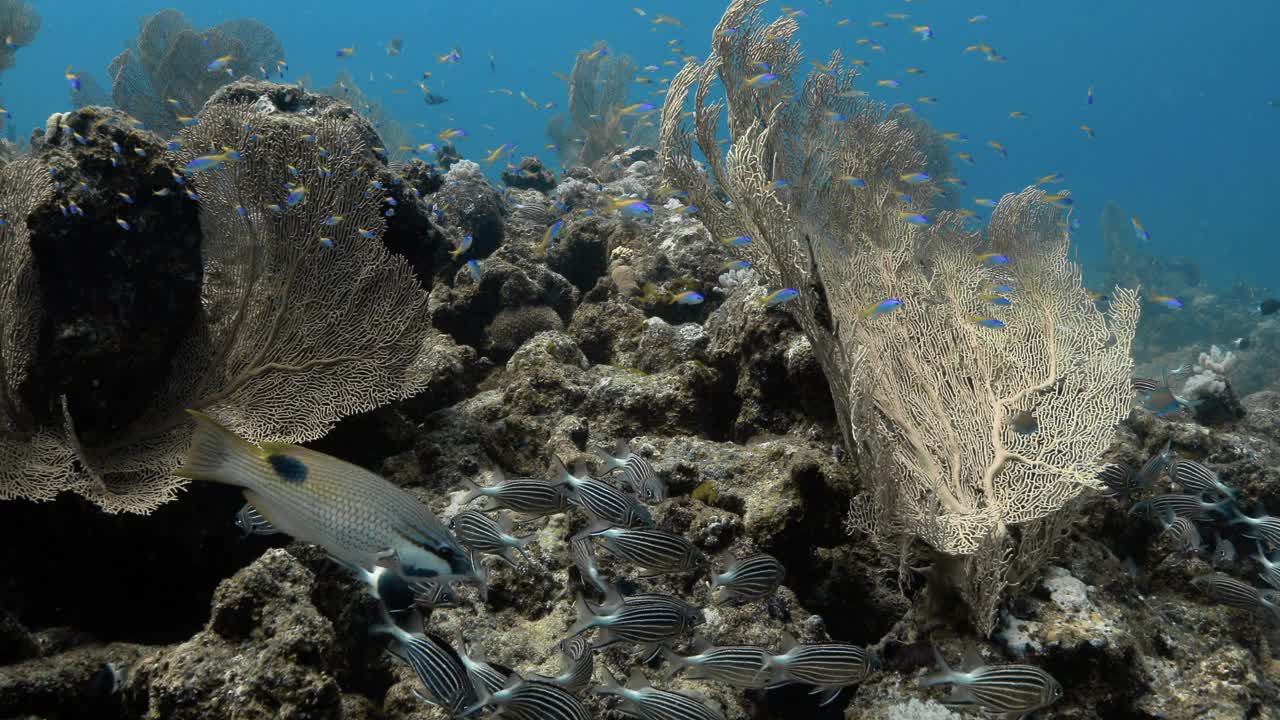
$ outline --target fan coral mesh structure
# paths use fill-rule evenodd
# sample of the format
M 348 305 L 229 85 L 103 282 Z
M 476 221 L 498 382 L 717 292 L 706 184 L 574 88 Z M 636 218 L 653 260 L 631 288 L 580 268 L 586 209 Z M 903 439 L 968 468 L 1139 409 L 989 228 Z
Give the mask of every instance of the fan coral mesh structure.
M 13 66 L 17 49 L 27 45 L 33 41 L 41 26 L 41 18 L 30 5 L 22 0 L 0 0 L 0 37 L 5 38 L 6 42 L 0 45 L 0 73 Z
M 68 412 L 64 428 L 36 433 L 23 432 L 16 391 L 32 340 L 25 322 L 34 313 L 22 226 L 12 222 L 0 228 L 1 287 L 7 307 L 27 310 L 1 318 L 5 433 L 0 438 L 0 498 L 48 499 L 67 489 L 84 495 L 109 512 L 148 512 L 172 498 L 185 481 L 171 475 L 189 443 L 190 429 L 182 409 L 198 409 L 253 441 L 300 442 L 322 437 L 340 417 L 420 392 L 429 378 L 435 335 L 425 315 L 427 299 L 406 261 L 387 252 L 381 243 L 383 194 L 366 180 L 375 159 L 354 124 L 328 116 L 305 124 L 243 106 L 215 106 L 201 114 L 201 123 L 183 132 L 183 148 L 233 148 L 244 158 L 187 180 L 200 193 L 204 275 L 203 316 L 177 351 L 169 377 L 150 410 L 109 443 L 87 448 L 78 441 Z M 47 171 L 15 163 L 4 167 L 0 182 L 6 217 L 20 217 L 47 180 Z M 312 181 L 305 201 L 284 208 L 285 184 L 294 180 L 290 165 Z M 170 158 L 180 167 L 193 158 L 189 151 L 179 151 Z
M 568 80 L 568 114 L 554 116 L 548 124 L 547 133 L 555 145 L 562 164 L 590 165 L 628 142 L 638 142 L 634 137 L 635 131 L 644 129 L 649 121 L 640 116 L 628 117 L 618 112 L 627 102 L 636 66 L 629 56 L 613 55 L 604 43 L 598 43 L 589 51 L 579 52 Z
M 67 486 L 74 455 L 56 432 L 46 432 L 32 427 L 31 414 L 23 401 L 23 387 L 29 378 L 40 323 L 40 302 L 30 246 L 30 236 L 25 221 L 32 209 L 52 196 L 52 185 L 47 170 L 33 160 L 21 159 L 0 166 L 0 259 L 0 361 L 0 500 L 19 498 L 49 500 Z
M 808 336 L 830 383 L 843 433 L 861 465 L 864 486 L 852 509 L 851 522 L 886 550 L 908 551 L 916 538 L 934 549 L 947 583 L 964 592 L 976 627 L 989 633 L 1002 589 L 1037 568 L 1067 524 L 1076 498 L 1094 485 L 1100 457 L 1132 403 L 1130 345 L 1140 309 L 1136 292 L 1117 288 L 1107 313 L 1098 312 L 1068 256 L 1063 214 L 1033 188 L 1002 198 L 984 235 L 966 230 L 962 217 L 936 210 L 923 225 L 918 214 L 933 206 L 938 191 L 932 181 L 911 176 L 929 167 L 933 133 L 921 123 L 905 124 L 854 89 L 855 74 L 833 53 L 825 71 L 808 75 L 797 94 L 790 81 L 802 60 L 789 17 L 765 25 L 757 14 L 763 0 L 734 0 L 713 33 L 713 51 L 702 65 L 688 64 L 672 81 L 664 112 L 660 154 L 668 181 L 687 192 L 711 231 L 720 237 L 749 236 L 755 241 L 742 248 L 770 285 L 801 290 L 789 306 Z M 722 159 L 715 136 L 723 114 L 733 143 Z M 989 295 L 1002 284 L 1013 287 L 1010 305 L 992 306 Z M 984 264 L 974 253 L 985 243 L 984 251 L 1009 256 L 1007 265 Z M 775 84 L 748 83 L 763 62 L 779 79 Z M 692 129 L 681 124 L 681 113 L 694 85 Z M 889 297 L 902 301 L 892 313 L 869 312 Z M 974 319 L 996 315 L 1003 327 L 986 327 Z M 693 160 L 694 143 L 705 157 L 707 173 Z M 721 86 L 725 100 L 708 103 L 710 91 Z M 910 207 L 898 200 L 900 192 L 912 195 Z
M 172 135 L 182 128 L 177 116 L 194 116 L 217 88 L 244 74 L 264 74 L 284 58 L 283 47 L 270 28 L 255 20 L 232 20 L 198 33 L 178 10 L 166 9 L 142 20 L 135 48 L 125 48 L 111 63 L 108 71 L 114 104 L 158 133 Z M 207 68 L 213 60 L 228 56 L 232 58 L 223 70 L 211 71 Z

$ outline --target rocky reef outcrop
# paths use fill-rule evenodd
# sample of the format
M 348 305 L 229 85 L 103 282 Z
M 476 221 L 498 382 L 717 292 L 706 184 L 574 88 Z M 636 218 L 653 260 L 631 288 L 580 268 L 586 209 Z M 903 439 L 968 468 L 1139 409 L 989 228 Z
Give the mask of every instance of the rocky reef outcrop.
M 788 577 L 770 600 L 736 606 L 715 605 L 703 573 L 641 578 L 633 568 L 602 557 L 601 572 L 631 587 L 675 594 L 705 610 L 698 633 L 716 642 L 779 646 L 785 632 L 804 640 L 836 639 L 873 647 L 879 670 L 825 708 L 801 686 L 747 692 L 676 676 L 670 687 L 698 691 L 722 707 L 726 718 L 946 718 L 941 692 L 915 687 L 938 648 L 953 661 L 972 645 L 992 662 L 1023 661 L 1044 667 L 1064 685 L 1066 696 L 1041 718 L 1265 718 L 1280 701 L 1274 632 L 1262 618 L 1212 602 L 1189 583 L 1211 568 L 1210 558 L 1182 554 L 1119 498 L 1093 497 L 1051 564 L 1016 591 L 993 638 L 975 638 L 922 602 L 923 568 L 903 567 L 845 528 L 847 505 L 861 484 L 841 442 L 827 385 L 807 340 L 784 310 L 764 308 L 752 273 L 725 271 L 733 254 L 662 188 L 649 152 L 634 148 L 555 178 L 533 162 L 522 162 L 505 196 L 470 162 L 456 159 L 448 173 L 418 161 L 378 176 L 398 200 L 383 242 L 410 260 L 430 298 L 430 321 L 446 336 L 428 393 L 343 421 L 315 447 L 381 473 L 447 517 L 458 509 L 454 494 L 496 467 L 513 476 L 547 477 L 550 458 L 598 467 L 594 450 L 624 438 L 666 481 L 671 498 L 652 508 L 657 526 L 686 536 L 704 553 L 764 551 L 783 561 Z M 444 717 L 415 698 L 417 679 L 366 632 L 377 615 L 372 599 L 318 550 L 277 536 L 244 538 L 232 522 L 239 491 L 199 484 L 150 518 L 106 517 L 70 497 L 46 506 L 0 503 L 0 559 L 8 570 L 0 586 L 0 717 L 115 718 L 250 718 L 423 720 Z M 66 293 L 62 338 L 115 338 L 75 344 L 49 372 L 61 372 L 69 394 L 90 405 L 93 387 L 84 364 L 128 357 L 110 372 L 145 375 L 148 358 L 127 340 L 132 332 L 161 347 L 199 291 L 198 245 L 172 240 L 174 227 L 196 233 L 193 200 L 154 194 L 150 182 L 172 183 L 160 142 L 90 107 L 63 119 L 73 133 L 100 133 L 145 150 L 114 169 L 111 156 L 89 156 L 60 128 L 39 149 L 66 176 L 66 191 L 40 215 L 33 243 L 46 243 L 51 271 L 74 277 L 78 264 L 61 265 L 59 250 L 121 209 L 118 192 L 130 193 L 135 243 L 155 251 L 125 262 L 102 250 L 100 278 L 75 293 L 51 282 L 47 293 Z M 566 539 L 585 526 L 580 513 L 522 524 L 531 561 L 516 568 L 492 564 L 486 598 L 464 590 L 458 608 L 432 611 L 428 631 L 520 672 L 558 673 L 557 643 L 574 621 L 573 599 L 584 588 Z M 1138 409 L 1120 429 L 1109 457 L 1138 467 L 1165 444 L 1216 469 L 1246 505 L 1280 510 L 1280 404 L 1275 390 L 1243 397 L 1244 419 L 1209 429 L 1188 413 L 1159 418 Z M 341 103 L 270 83 L 244 80 L 222 87 L 209 102 L 261 102 L 300 118 L 351 111 Z M 136 308 L 174 298 L 143 322 L 117 326 L 94 312 L 93 287 Z M 653 216 L 638 220 L 600 212 L 607 198 L 650 197 Z M 89 184 L 82 227 L 60 212 L 81 181 Z M 596 657 L 618 675 L 639 662 L 621 645 Z M 615 702 L 591 695 L 586 701 L 599 718 L 616 717 Z M 1235 575 L 1250 575 L 1249 549 L 1242 541 Z M 168 224 L 164 248 L 147 239 L 160 221 Z M 701 304 L 674 302 L 685 290 L 701 294 Z M 470 250 L 451 254 L 463 236 L 473 236 Z

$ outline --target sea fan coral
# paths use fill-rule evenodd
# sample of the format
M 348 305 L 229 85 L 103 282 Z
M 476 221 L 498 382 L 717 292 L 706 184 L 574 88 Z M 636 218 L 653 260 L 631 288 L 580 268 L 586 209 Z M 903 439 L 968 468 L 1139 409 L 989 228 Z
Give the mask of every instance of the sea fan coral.
M 548 122 L 547 133 L 552 141 L 563 164 L 589 165 L 629 143 L 638 144 L 646 133 L 651 136 L 657 124 L 641 115 L 628 116 L 619 112 L 627 101 L 637 65 L 628 56 L 612 54 L 604 43 L 597 43 L 591 50 L 579 52 L 568 80 L 568 114 L 555 116 Z
M 759 16 L 762 0 L 734 0 L 713 33 L 713 51 L 703 65 L 687 65 L 671 83 L 663 117 L 661 159 L 670 184 L 685 190 L 714 236 L 754 238 L 742 249 L 769 285 L 800 290 L 789 308 L 808 335 L 831 387 L 846 442 L 855 452 L 867 483 L 852 512 L 851 526 L 867 532 L 885 551 L 898 552 L 917 537 L 935 551 L 939 580 L 963 592 L 977 627 L 989 632 L 1002 589 L 1033 571 L 1052 549 L 1078 496 L 1094 484 L 1099 458 L 1132 401 L 1129 348 L 1140 308 L 1134 292 L 1117 288 L 1105 315 L 1096 309 L 1067 254 L 1068 240 L 1058 211 L 1034 187 L 1001 199 L 985 236 L 965 230 L 963 217 L 933 208 L 939 190 L 930 176 L 932 136 L 915 123 L 906 124 L 853 89 L 857 74 L 834 52 L 825 67 L 839 69 L 810 74 L 797 89 L 790 82 L 802 61 L 791 17 L 765 24 Z M 725 109 L 732 144 L 722 156 L 715 135 Z M 693 128 L 682 126 L 681 113 L 695 83 Z M 772 84 L 747 82 L 765 64 L 780 80 Z M 997 306 L 983 297 L 1011 285 L 1008 302 Z M 695 142 L 706 161 L 709 178 L 692 156 Z M 903 211 L 895 198 L 909 190 L 912 210 Z M 984 264 L 978 250 L 1013 261 Z M 712 87 L 723 87 L 725 101 L 708 103 Z M 899 300 L 890 312 L 873 312 L 887 299 Z
M 0 45 L 0 73 L 14 65 L 17 48 L 18 49 L 31 43 L 40 29 L 41 21 L 40 17 L 30 5 L 22 0 L 0 0 L 0 37 L 5 39 L 4 45 Z

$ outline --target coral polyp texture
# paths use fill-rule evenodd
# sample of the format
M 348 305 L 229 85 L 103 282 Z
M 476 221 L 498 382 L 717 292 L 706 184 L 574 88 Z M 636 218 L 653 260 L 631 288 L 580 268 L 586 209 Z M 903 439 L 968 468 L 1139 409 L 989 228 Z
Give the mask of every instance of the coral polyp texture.
M 1107 312 L 1097 311 L 1068 255 L 1061 213 L 1035 188 L 1001 198 L 985 236 L 965 229 L 962 217 L 948 211 L 902 211 L 894 198 L 909 190 L 915 208 L 930 208 L 938 190 L 928 172 L 931 132 L 921 123 L 904 124 L 854 91 L 858 76 L 835 52 L 826 65 L 842 70 L 809 74 L 796 92 L 790 84 L 801 60 L 791 17 L 763 23 L 758 0 L 734 1 L 713 33 L 713 52 L 702 65 L 689 64 L 673 79 L 664 112 L 661 157 L 671 185 L 684 188 L 714 236 L 753 238 L 740 249 L 774 286 L 799 290 L 793 313 L 810 338 L 830 384 L 847 443 L 855 452 L 865 483 L 851 514 L 851 526 L 870 534 L 886 550 L 909 547 L 902 539 L 916 537 L 941 554 L 962 557 L 965 567 L 956 578 L 971 605 L 975 624 L 989 631 L 1002 586 L 1020 580 L 1047 555 L 1058 532 L 1040 527 L 1066 522 L 1071 502 L 1091 487 L 1116 423 L 1132 404 L 1130 347 L 1140 308 L 1133 290 L 1116 289 Z M 715 139 L 724 113 L 732 143 L 722 156 Z M 681 112 L 693 86 L 693 128 L 681 124 Z M 780 80 L 766 85 L 750 78 L 765 65 Z M 706 102 L 712 87 L 723 88 L 724 102 Z M 706 158 L 707 175 L 693 159 L 694 144 Z M 1019 429 L 1020 416 L 1036 427 Z

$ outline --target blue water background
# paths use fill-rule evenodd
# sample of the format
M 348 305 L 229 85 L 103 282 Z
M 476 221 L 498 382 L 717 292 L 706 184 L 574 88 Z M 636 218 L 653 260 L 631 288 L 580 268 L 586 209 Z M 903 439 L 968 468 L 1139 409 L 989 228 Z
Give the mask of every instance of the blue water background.
M 999 197 L 1056 170 L 1065 174 L 1083 226 L 1076 235 L 1082 258 L 1091 267 L 1103 261 L 1097 221 L 1105 200 L 1115 200 L 1152 234 L 1148 253 L 1194 256 L 1211 286 L 1236 282 L 1275 286 L 1279 242 L 1270 211 L 1276 196 L 1280 109 L 1267 103 L 1280 95 L 1273 69 L 1280 67 L 1280 44 L 1271 39 L 1280 23 L 1280 3 L 1191 1 L 964 2 L 881 0 L 792 1 L 789 5 L 803 10 L 801 41 L 807 57 L 824 59 L 833 47 L 871 63 L 864 86 L 884 101 L 913 103 L 940 130 L 968 133 L 970 142 L 952 148 L 974 154 L 977 166 L 956 165 L 969 184 L 965 204 L 977 197 Z M 643 66 L 676 57 L 666 43 L 675 38 L 687 54 L 702 55 L 724 6 L 719 0 L 618 2 L 599 0 L 355 3 L 336 0 L 170 2 L 56 0 L 35 3 L 44 24 L 33 45 L 19 50 L 16 66 L 4 73 L 0 94 L 22 134 L 68 104 L 64 68 L 89 68 L 104 85 L 107 65 L 136 36 L 138 18 L 165 7 L 177 7 L 200 29 L 237 17 L 256 17 L 273 28 L 287 48 L 290 81 L 309 75 L 312 88 L 331 84 L 338 69 L 349 69 L 369 96 L 380 99 L 420 142 L 434 141 L 441 128 L 462 126 L 472 134 L 458 146 L 472 160 L 507 141 L 556 165 L 544 134 L 546 120 L 565 105 L 565 87 L 551 71 L 569 72 L 575 53 L 602 39 Z M 427 86 L 450 101 L 435 108 L 425 106 L 415 85 L 424 69 L 434 73 Z M 963 48 L 982 40 L 1009 60 L 993 64 Z M 382 47 L 395 34 L 405 38 L 403 55 L 389 58 Z M 555 101 L 557 110 L 532 110 L 517 95 L 522 90 L 541 103 Z M 632 100 L 662 103 L 649 86 L 636 84 Z M 868 26 L 891 11 L 912 15 L 881 29 Z M 930 25 L 936 37 L 925 43 L 910 32 L 913 23 Z M 435 60 L 457 45 L 464 61 L 446 66 Z M 680 19 L 684 27 L 650 23 L 661 12 Z M 869 37 L 885 47 L 880 54 L 854 42 Z M 1004 160 L 985 144 L 990 138 L 1009 148 Z M 335 49 L 355 45 L 356 56 L 339 61 Z M 874 86 L 881 78 L 901 81 L 897 91 Z M 917 96 L 938 96 L 937 105 L 916 104 Z M 1077 127 L 1084 122 L 1097 130 L 1092 141 Z M 1031 115 L 1025 122 L 1007 117 L 1014 109 Z M 654 77 L 671 77 L 677 68 L 665 65 Z M 990 16 L 986 23 L 966 22 L 976 13 Z M 1085 104 L 1089 86 L 1095 87 L 1095 105 Z M 904 73 L 913 66 L 927 71 L 922 77 Z M 510 87 L 515 97 L 485 91 Z M 835 26 L 841 16 L 855 21 L 846 27 Z M 769 3 L 770 17 L 783 3 Z

